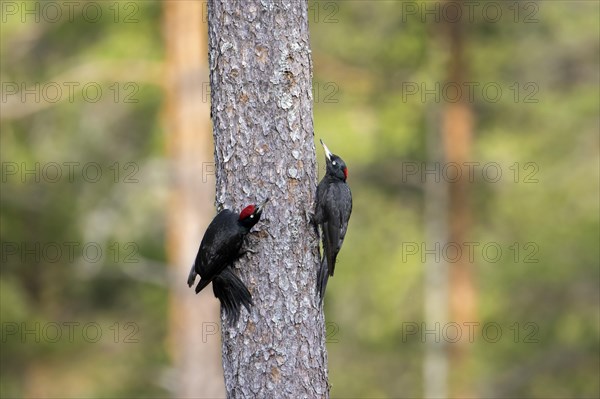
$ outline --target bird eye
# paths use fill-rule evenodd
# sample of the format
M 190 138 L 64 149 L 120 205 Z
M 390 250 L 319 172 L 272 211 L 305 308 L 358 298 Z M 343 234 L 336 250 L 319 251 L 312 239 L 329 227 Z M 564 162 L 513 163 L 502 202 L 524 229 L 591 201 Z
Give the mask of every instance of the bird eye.
M 336 161 L 333 161 L 332 164 L 333 165 L 335 166 L 337 164 Z
M 250 214 L 250 218 L 254 218 L 254 217 L 253 213 L 251 216 Z

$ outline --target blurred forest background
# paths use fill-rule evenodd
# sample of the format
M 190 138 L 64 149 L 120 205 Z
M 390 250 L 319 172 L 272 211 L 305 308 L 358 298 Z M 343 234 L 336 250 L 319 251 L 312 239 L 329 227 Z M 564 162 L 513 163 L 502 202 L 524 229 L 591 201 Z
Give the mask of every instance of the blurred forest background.
M 599 233 L 599 3 L 595 1 L 472 2 L 470 16 L 464 13 L 457 31 L 451 2 L 313 1 L 308 3 L 314 73 L 314 133 L 347 162 L 355 207 L 335 278 L 330 281 L 325 302 L 332 397 L 421 397 L 433 394 L 482 397 L 591 398 L 600 396 Z M 0 397 L 176 397 L 169 345 L 170 301 L 166 237 L 171 179 L 167 154 L 164 5 L 161 1 L 87 2 L 2 2 L 0 54 L 2 90 L 0 119 L 2 171 L 0 229 L 2 252 L 0 307 L 2 328 Z M 475 162 L 468 184 L 455 185 L 452 162 Z M 205 189 L 211 165 L 204 165 L 194 184 Z M 209 100 L 208 84 L 202 85 L 205 105 Z M 323 174 L 323 154 L 319 148 L 316 154 Z M 197 332 L 198 346 L 207 337 Z M 456 102 L 456 86 L 463 91 Z M 218 346 L 218 335 L 208 341 Z

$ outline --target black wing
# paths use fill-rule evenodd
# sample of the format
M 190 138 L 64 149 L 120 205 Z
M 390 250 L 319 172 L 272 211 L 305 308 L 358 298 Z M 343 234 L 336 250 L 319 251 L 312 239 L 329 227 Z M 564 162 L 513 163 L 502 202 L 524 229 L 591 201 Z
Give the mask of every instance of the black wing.
M 239 256 L 239 252 L 244 238 L 237 228 L 237 221 L 238 215 L 229 210 L 223 210 L 215 217 L 207 229 L 201 243 L 194 265 L 195 272 L 201 276 L 201 280 L 196 289 L 197 294 L 205 287 L 232 262 Z
M 322 225 L 324 236 L 323 245 L 324 243 L 324 250 L 327 260 L 330 276 L 334 275 L 335 264 L 337 256 L 340 250 L 347 231 L 348 223 L 352 209 L 352 201 L 350 188 L 344 183 L 330 185 L 325 195 L 324 223 Z
M 338 239 L 336 253 L 340 251 L 341 247 L 347 231 L 348 225 L 352 210 L 352 198 L 350 189 L 348 185 L 344 183 L 344 184 L 338 184 L 339 194 L 341 198 L 339 212 L 340 231 Z

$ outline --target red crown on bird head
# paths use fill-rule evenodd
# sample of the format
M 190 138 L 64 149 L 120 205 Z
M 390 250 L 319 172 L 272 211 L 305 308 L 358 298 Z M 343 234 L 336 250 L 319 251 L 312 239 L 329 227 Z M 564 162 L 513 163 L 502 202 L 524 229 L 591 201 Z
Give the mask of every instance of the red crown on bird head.
M 246 207 L 240 212 L 239 220 L 243 220 L 247 218 L 254 213 L 255 209 L 256 209 L 254 205 L 250 205 Z

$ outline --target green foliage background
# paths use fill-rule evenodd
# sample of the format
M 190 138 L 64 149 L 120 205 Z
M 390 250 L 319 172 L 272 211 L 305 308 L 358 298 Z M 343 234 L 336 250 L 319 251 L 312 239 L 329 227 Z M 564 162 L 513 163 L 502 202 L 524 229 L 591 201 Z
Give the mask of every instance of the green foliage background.
M 164 231 L 168 180 L 161 115 L 164 98 L 161 70 L 164 54 L 161 2 L 120 2 L 118 18 L 114 13 L 115 2 L 99 2 L 104 16 L 92 24 L 79 12 L 56 23 L 8 14 L 7 3 L 34 8 L 42 3 L 3 1 L 0 49 L 2 93 L 0 128 L 2 170 L 0 235 L 2 251 L 0 306 L 2 329 L 0 397 L 25 397 L 39 384 L 58 397 L 168 397 L 170 366 L 165 346 L 168 323 Z M 480 397 L 599 397 L 599 279 L 599 3 L 587 1 L 524 2 L 516 18 L 508 2 L 499 2 L 504 15 L 495 23 L 483 17 L 481 1 L 465 31 L 469 80 L 481 85 L 492 82 L 502 87 L 502 97 L 495 103 L 477 90 L 472 103 L 475 115 L 473 161 L 501 165 L 503 177 L 493 184 L 478 172 L 472 186 L 474 223 L 471 242 L 498 243 L 505 252 L 496 263 L 475 250 L 480 323 L 499 323 L 504 335 L 493 344 L 477 333 L 473 346 L 473 362 L 466 376 Z M 406 83 L 414 82 L 429 89 L 444 83 L 449 52 L 433 16 L 412 15 L 400 1 L 312 1 L 309 6 L 314 67 L 315 133 L 348 163 L 355 208 L 335 278 L 330 281 L 326 303 L 327 321 L 334 323 L 328 346 L 333 397 L 422 397 L 424 336 L 407 336 L 403 325 L 423 322 L 423 266 L 422 257 L 403 254 L 403 242 L 424 243 L 423 184 L 407 181 L 404 166 L 428 160 L 426 134 L 444 106 L 444 97 L 406 95 Z M 16 105 L 27 113 L 16 116 L 7 85 L 70 81 L 98 83 L 104 91 L 98 102 L 86 101 L 77 88 L 74 97 L 35 111 L 33 95 Z M 7 173 L 7 165 L 46 165 L 52 162 L 98 163 L 103 175 L 93 184 L 77 168 L 71 181 L 64 176 L 58 182 Z M 104 251 L 98 261 L 90 262 L 79 248 L 71 260 L 64 245 L 59 262 L 31 253 L 12 254 L 13 248 L 49 248 L 49 243 L 97 243 Z M 23 327 L 78 321 L 72 340 L 64 335 L 55 343 L 22 333 Z M 95 344 L 83 333 L 82 326 L 92 322 L 99 326 L 103 335 Z M 535 245 L 534 263 L 524 263 L 527 242 Z M 516 262 L 509 248 L 516 242 L 522 249 Z M 520 173 L 516 182 L 512 165 L 518 162 Z M 419 10 L 437 3 L 417 2 Z M 524 339 L 532 330 L 535 343 Z M 521 335 L 515 339 L 515 322 Z M 132 21 L 125 19 L 135 9 Z

